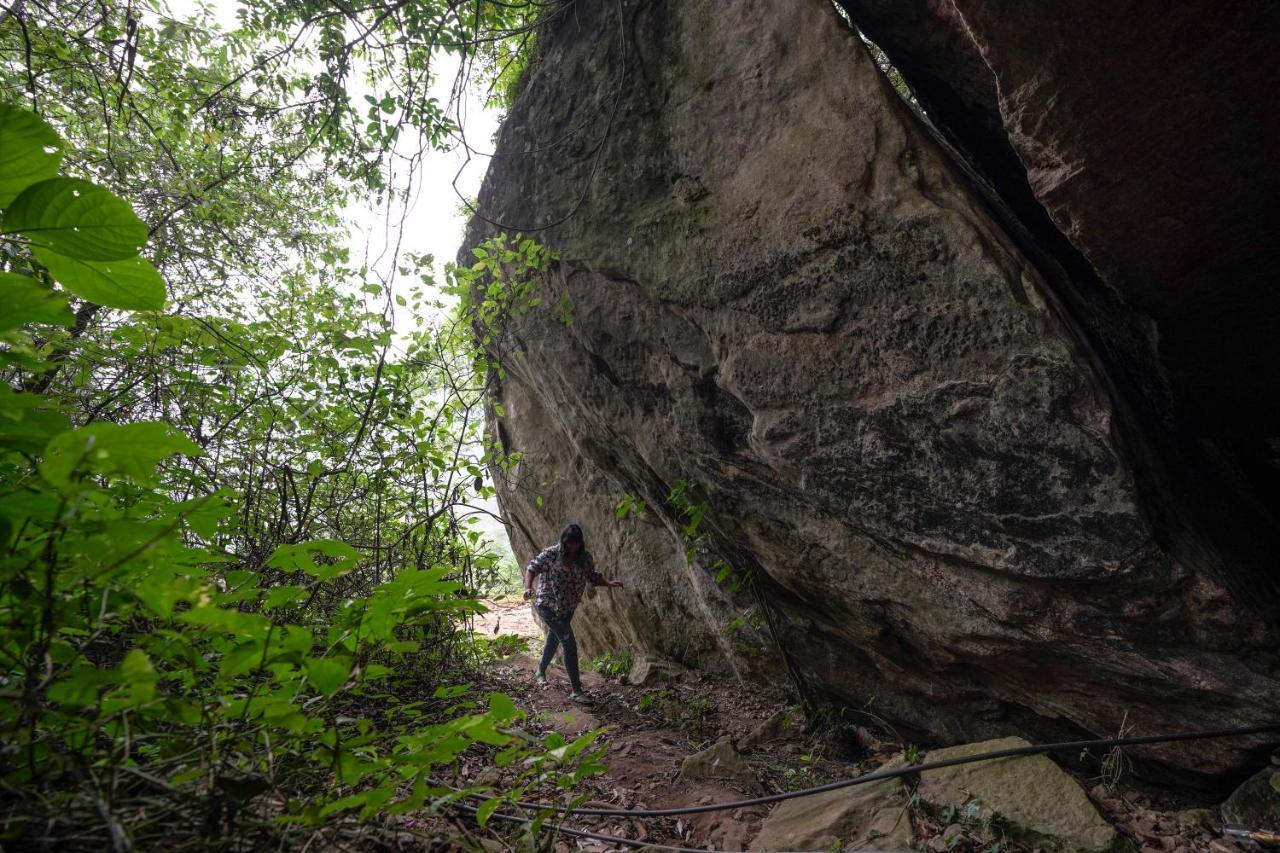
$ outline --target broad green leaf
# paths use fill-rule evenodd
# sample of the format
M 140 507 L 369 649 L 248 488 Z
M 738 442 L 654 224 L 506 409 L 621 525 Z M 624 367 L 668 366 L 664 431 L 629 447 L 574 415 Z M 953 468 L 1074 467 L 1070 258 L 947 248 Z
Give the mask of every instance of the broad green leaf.
M 177 617 L 182 622 L 223 631 L 236 635 L 241 639 L 250 639 L 265 638 L 271 630 L 270 620 L 260 614 L 213 606 L 201 605 L 180 613 Z
M 0 385 L 0 448 L 8 448 L 35 455 L 46 446 L 50 439 L 68 430 L 71 425 L 66 417 L 59 413 L 39 408 L 47 405 L 46 399 L 39 395 L 12 392 L 7 385 Z
M 100 423 L 62 433 L 49 441 L 39 469 L 47 481 L 58 487 L 71 486 L 71 474 L 81 465 L 96 473 L 123 476 L 144 484 L 151 484 L 157 463 L 175 453 L 196 456 L 203 455 L 203 450 L 180 432 L 167 424 L 155 421 L 123 425 Z
M 189 499 L 176 505 L 177 510 L 186 518 L 188 524 L 193 531 L 207 541 L 212 540 L 217 533 L 220 522 L 234 513 L 234 508 L 230 502 L 234 494 L 231 490 L 225 489 L 220 492 L 205 497 Z
M 147 229 L 128 204 L 110 192 L 86 180 L 67 178 L 51 178 L 32 185 L 23 190 L 7 209 L 0 227 L 1 234 L 22 234 L 34 245 L 77 259 L 94 261 L 121 260 L 134 257 L 147 239 Z
M 307 657 L 304 662 L 308 680 L 317 690 L 327 697 L 331 696 L 339 690 L 346 681 L 350 671 L 349 664 L 330 658 L 317 658 Z
M 494 812 L 503 802 L 502 798 L 495 797 L 486 800 L 480 805 L 476 811 L 476 823 L 483 828 Z
M 101 261 L 82 260 L 37 247 L 34 255 L 48 269 L 51 276 L 68 290 L 85 300 L 113 308 L 128 310 L 158 310 L 164 307 L 166 296 L 166 285 L 159 273 L 149 261 L 139 257 L 131 257 L 119 260 Z
M 144 651 L 135 648 L 128 652 L 120 666 L 120 682 L 124 685 L 131 687 L 132 699 L 137 702 L 143 702 L 150 701 L 155 695 L 155 684 L 159 677 L 154 668 L 149 657 Z
M 0 273 L 0 332 L 8 331 L 29 323 L 53 324 L 67 326 L 74 325 L 74 316 L 70 310 L 65 295 L 53 291 L 33 278 L 9 273 Z
M 48 688 L 47 695 L 51 701 L 72 706 L 86 706 L 96 703 L 100 686 L 112 681 L 112 674 L 109 670 L 88 666 L 78 666 L 66 672 Z
M 38 116 L 27 110 L 7 105 L 0 105 L 0 207 L 6 206 L 30 185 L 55 176 L 62 157 L 63 144 L 57 133 Z
M 444 699 L 458 698 L 469 693 L 471 689 L 471 685 L 464 684 L 460 685 L 443 686 L 437 687 L 434 693 L 435 698 Z
M 280 545 L 268 560 L 266 565 L 286 571 L 304 571 L 321 580 L 329 580 L 347 572 L 354 568 L 359 557 L 359 552 L 344 543 L 332 540 L 312 540 L 293 545 Z M 317 563 L 312 557 L 313 553 L 337 559 L 334 563 Z
M 311 631 L 305 627 L 294 625 L 285 625 L 279 640 L 283 649 L 288 652 L 305 653 L 311 650 L 313 643 L 313 637 Z
M 262 662 L 263 654 L 263 643 L 255 640 L 239 644 L 231 651 L 224 655 L 221 664 L 221 672 L 225 675 L 241 675 L 252 671 Z
M 504 693 L 494 692 L 489 695 L 490 715 L 498 721 L 507 721 L 515 718 L 521 714 L 510 697 Z
M 367 793 L 360 793 L 347 796 L 327 804 L 320 809 L 319 816 L 323 818 L 340 811 L 364 805 L 368 797 Z
M 178 602 L 197 599 L 207 592 L 201 580 L 194 578 L 177 576 L 169 567 L 163 567 L 140 579 L 135 579 L 130 586 L 130 590 L 137 598 L 153 615 L 164 618 L 169 616 Z
M 265 598 L 264 606 L 268 608 L 277 608 L 298 601 L 307 594 L 307 589 L 297 586 L 281 586 L 270 589 Z

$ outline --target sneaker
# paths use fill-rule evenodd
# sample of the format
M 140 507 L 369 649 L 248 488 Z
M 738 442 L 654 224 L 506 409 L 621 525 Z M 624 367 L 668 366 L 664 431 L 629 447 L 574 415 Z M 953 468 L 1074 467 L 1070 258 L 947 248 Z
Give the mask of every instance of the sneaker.
M 590 696 L 583 691 L 577 690 L 570 694 L 569 699 L 574 702 L 581 704 L 591 704 L 593 701 Z
M 537 686 L 545 686 L 547 682 L 546 673 L 540 670 L 536 672 L 535 679 Z

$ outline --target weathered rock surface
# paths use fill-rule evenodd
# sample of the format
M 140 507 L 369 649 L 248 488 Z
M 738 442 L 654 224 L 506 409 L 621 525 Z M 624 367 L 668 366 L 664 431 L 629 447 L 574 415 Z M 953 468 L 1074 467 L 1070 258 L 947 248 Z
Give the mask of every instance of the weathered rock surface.
M 749 849 L 766 851 L 783 850 L 858 850 L 903 851 L 912 850 L 913 832 L 908 806 L 908 793 L 900 780 L 890 779 L 858 786 L 843 788 L 781 802 L 767 818 Z
M 851 15 L 895 60 L 928 109 L 1008 196 L 1018 181 L 1026 185 L 1058 229 L 1106 281 L 1154 319 L 1183 415 L 1209 431 L 1280 433 L 1280 342 L 1274 332 L 1280 313 L 1275 271 L 1280 263 L 1280 171 L 1275 168 L 1273 146 L 1280 129 L 1280 116 L 1265 107 L 1280 80 L 1280 7 L 1261 0 L 1222 5 L 1188 1 L 1172 8 L 1138 4 L 1119 8 L 1099 2 L 1013 4 L 1005 0 L 840 0 Z
M 730 738 L 724 737 L 711 746 L 686 758 L 682 763 L 679 776 L 685 779 L 718 779 L 732 781 L 753 789 L 760 789 L 760 783 L 754 772 L 735 748 Z
M 1115 731 L 1126 714 L 1149 732 L 1268 719 L 1280 699 L 1276 626 L 1259 603 L 1256 566 L 1223 558 L 1172 470 L 1166 438 L 1147 442 L 1141 428 L 1156 403 L 1124 397 L 1136 377 L 1165 382 L 1155 352 L 1126 361 L 1124 382 L 1067 296 L 1087 283 L 1049 254 L 1026 249 L 887 85 L 855 34 L 820 0 L 624 2 L 576 5 L 543 32 L 541 60 L 504 125 L 468 245 L 502 229 L 537 232 L 563 259 L 540 285 L 544 305 L 572 304 L 572 324 L 542 308 L 515 319 L 494 347 L 508 372 L 490 388 L 506 415 L 490 424 L 501 446 L 524 456 L 513 472 L 494 471 L 519 558 L 553 541 L 565 521 L 581 521 L 601 569 L 626 579 L 627 589 L 595 591 L 574 623 L 588 652 L 617 647 L 798 685 L 807 696 L 869 709 L 917 736 L 969 741 L 1016 731 L 1032 736 Z M 1149 754 L 1197 774 L 1232 771 L 1251 761 L 1250 742 L 1202 740 Z M 1131 351 L 1150 346 L 1140 318 L 1115 301 L 1104 314 Z M 687 514 L 666 496 L 683 480 L 688 504 L 705 504 L 694 561 L 685 560 Z M 625 494 L 645 499 L 649 512 L 617 522 L 613 509 Z M 752 584 L 716 583 L 723 562 Z
M 1119 7 L 1099 1 L 1018 3 L 990 0 L 838 0 L 851 16 L 890 56 L 945 136 L 991 184 L 1025 229 L 1077 279 L 1057 290 L 1079 317 L 1128 402 L 1146 407 L 1142 431 L 1150 438 L 1165 431 L 1162 473 L 1140 470 L 1146 504 L 1164 539 L 1198 554 L 1202 565 L 1218 560 L 1219 581 L 1252 591 L 1250 605 L 1273 624 L 1280 616 L 1280 581 L 1275 570 L 1280 492 L 1280 247 L 1280 177 L 1273 151 L 1280 129 L 1280 112 L 1266 107 L 1280 83 L 1280 5 L 1262 0 L 1231 3 L 1183 2 L 1172 8 L 1137 3 Z M 1125 309 L 1146 324 L 1160 373 L 1149 370 L 1131 332 L 1111 324 L 1107 293 L 1118 294 Z M 1162 505 L 1170 487 L 1180 493 L 1180 507 Z
M 1240 824 L 1251 828 L 1280 829 L 1280 768 L 1268 767 L 1249 778 L 1221 805 L 1221 813 L 1224 820 L 1230 823 Z
M 1010 836 L 1031 846 L 1050 851 L 1091 851 L 1099 853 L 1129 849 L 1123 839 L 1099 813 L 1079 784 L 1044 755 L 1034 755 L 963 764 L 922 773 L 917 791 L 923 801 L 937 808 L 952 806 L 962 813 L 972 812 L 972 818 L 983 821 L 998 820 Z M 924 761 L 935 762 L 1029 745 L 1023 738 L 1009 738 L 931 751 Z

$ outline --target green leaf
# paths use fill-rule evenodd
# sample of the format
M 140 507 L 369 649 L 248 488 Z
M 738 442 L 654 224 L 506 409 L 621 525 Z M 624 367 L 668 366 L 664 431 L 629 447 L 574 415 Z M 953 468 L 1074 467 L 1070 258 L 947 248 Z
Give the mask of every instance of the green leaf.
M 99 261 L 82 260 L 37 247 L 35 257 L 49 270 L 50 275 L 68 290 L 86 300 L 109 307 L 128 310 L 158 310 L 164 307 L 166 296 L 166 284 L 151 262 L 139 257 L 131 257 L 121 260 Z
M 230 502 L 234 492 L 228 488 L 205 497 L 195 498 L 176 504 L 176 508 L 186 519 L 190 529 L 208 542 L 216 536 L 221 521 L 234 513 L 234 508 Z
M 277 608 L 299 600 L 308 592 L 305 588 L 297 586 L 281 586 L 270 589 L 263 605 L 268 608 Z
M 62 141 L 54 130 L 33 112 L 7 105 L 0 105 L 0 207 L 6 206 L 27 187 L 35 183 L 55 176 L 62 157 Z
M 110 682 L 112 675 L 108 670 L 87 666 L 79 666 L 66 672 L 48 688 L 47 697 L 53 702 L 73 706 L 86 706 L 96 703 L 100 686 Z
M 321 580 L 329 580 L 347 572 L 354 568 L 359 557 L 359 552 L 342 542 L 331 540 L 312 540 L 293 545 L 280 545 L 268 560 L 266 565 L 286 571 L 304 571 Z M 335 558 L 338 562 L 319 564 L 311 557 L 312 552 L 328 557 Z
M 366 793 L 360 793 L 347 796 L 327 804 L 320 809 L 319 816 L 323 818 L 340 811 L 363 805 L 366 803 L 368 796 Z
M 32 185 L 23 190 L 7 209 L 0 230 L 4 234 L 22 233 L 32 244 L 81 260 L 121 260 L 135 256 L 147 238 L 147 229 L 128 204 L 110 192 L 88 181 L 69 178 L 51 178 Z
M 503 803 L 502 798 L 494 797 L 484 801 L 476 810 L 476 821 L 479 826 L 484 827 L 486 823 L 499 806 Z
M 307 657 L 304 662 L 308 680 L 317 690 L 327 697 L 331 696 L 339 690 L 347 680 L 350 670 L 348 665 L 332 658 L 319 658 Z
M 128 652 L 120 666 L 120 683 L 130 687 L 131 700 L 136 703 L 148 702 L 155 697 L 155 684 L 159 677 L 146 653 L 136 648 Z
M 31 277 L 0 272 L 0 332 L 10 331 L 28 323 L 39 323 L 69 326 L 74 324 L 74 316 L 68 306 L 66 296 L 53 291 Z
M 97 473 L 123 476 L 144 484 L 151 484 L 157 463 L 176 452 L 195 457 L 203 454 L 202 449 L 177 430 L 167 424 L 155 421 L 124 425 L 99 423 L 61 433 L 49 441 L 39 470 L 48 482 L 59 487 L 70 486 L 72 472 L 82 465 Z
M 470 684 L 443 686 L 437 687 L 433 694 L 435 698 L 446 699 L 457 698 L 465 695 L 472 689 Z
M 0 384 L 0 448 L 9 448 L 34 455 L 43 449 L 51 438 L 68 430 L 70 426 L 69 420 L 59 413 L 38 408 L 47 404 L 47 400 L 40 395 L 15 393 L 6 385 Z
M 490 715 L 496 720 L 504 722 L 515 718 L 521 714 L 510 697 L 504 693 L 494 692 L 489 695 Z
M 221 672 L 225 675 L 240 675 L 253 671 L 263 659 L 263 642 L 253 640 L 240 644 L 224 655 L 221 664 Z

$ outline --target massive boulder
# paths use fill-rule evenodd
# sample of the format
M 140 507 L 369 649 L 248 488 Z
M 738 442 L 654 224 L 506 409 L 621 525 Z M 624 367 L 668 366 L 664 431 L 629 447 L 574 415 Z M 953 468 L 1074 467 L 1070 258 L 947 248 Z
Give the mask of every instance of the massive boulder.
M 493 466 L 516 554 L 525 561 L 569 520 L 582 522 L 599 566 L 628 585 L 589 596 L 575 623 L 588 654 L 613 647 L 793 686 L 808 702 L 833 702 L 892 721 L 911 737 L 937 741 L 1115 732 L 1126 718 L 1144 733 L 1259 721 L 1280 707 L 1274 562 L 1265 561 L 1275 519 L 1215 444 L 1183 438 L 1171 395 L 1178 394 L 1147 317 L 1081 259 L 1086 228 L 1057 233 L 1030 193 L 1004 193 L 956 143 L 975 135 L 959 123 L 940 136 L 895 93 L 853 29 L 823 0 L 623 0 L 558 6 L 539 35 L 539 57 L 503 127 L 465 249 L 503 231 L 533 234 L 561 258 L 536 284 L 543 306 L 511 318 L 490 346 L 503 368 L 490 376 L 492 435 L 517 464 Z M 1232 773 L 1251 762 L 1256 741 L 1200 741 L 1145 753 L 1163 767 L 1198 774 Z M 614 517 L 624 496 L 644 499 L 646 512 Z M 988 115 L 983 132 L 999 138 L 1006 124 Z

